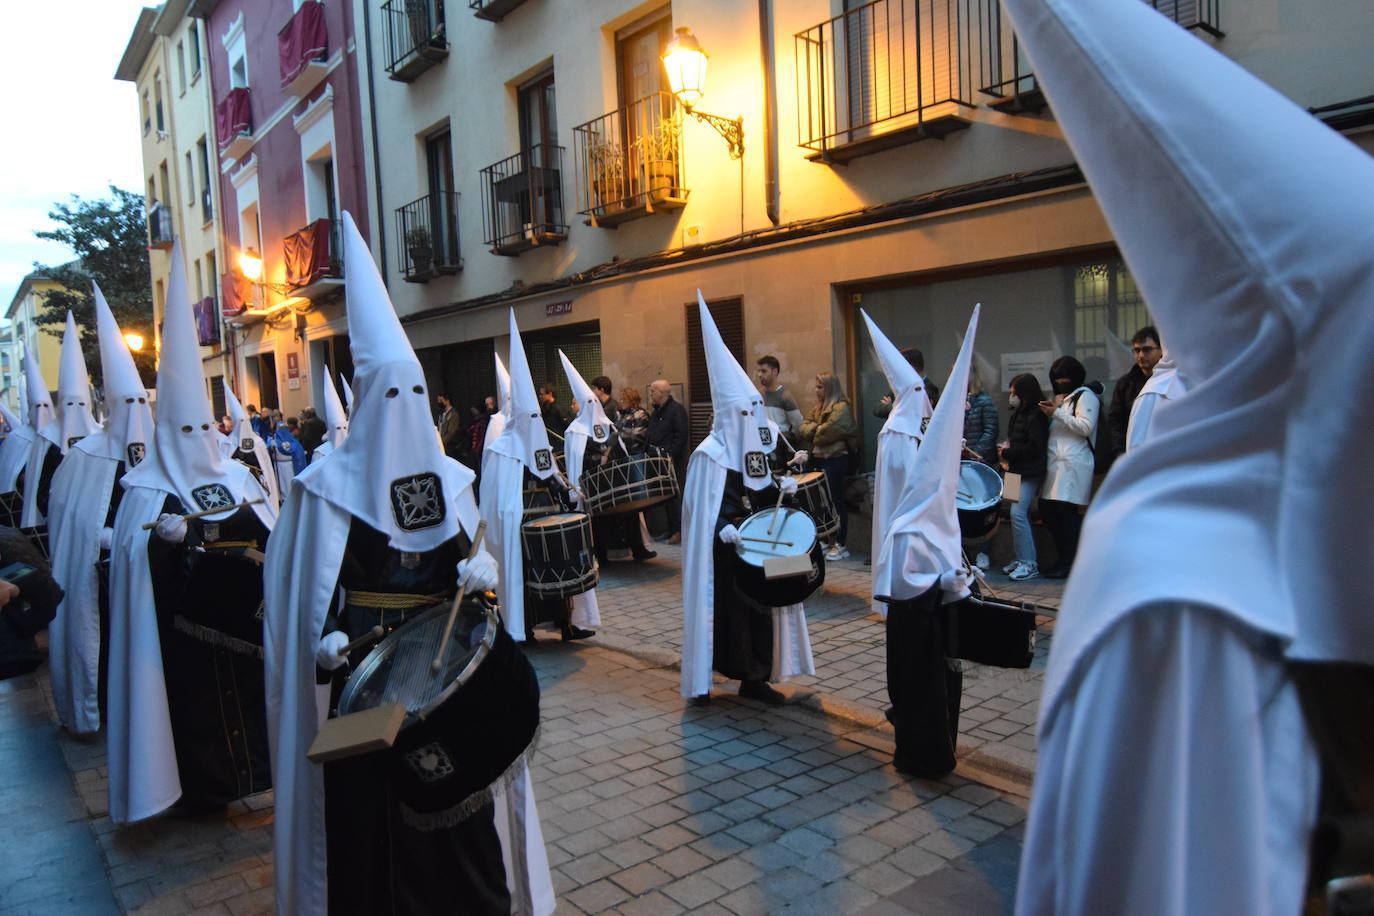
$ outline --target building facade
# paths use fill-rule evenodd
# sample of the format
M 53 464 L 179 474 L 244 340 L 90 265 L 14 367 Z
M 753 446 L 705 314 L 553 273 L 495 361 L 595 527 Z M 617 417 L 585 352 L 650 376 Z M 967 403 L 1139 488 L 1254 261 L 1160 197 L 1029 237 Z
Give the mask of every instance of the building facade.
M 27 402 L 26 377 L 22 359 L 27 351 L 38 359 L 43 379 L 50 393 L 56 391 L 58 384 L 61 342 L 60 336 L 47 333 L 36 320 L 50 308 L 46 302 L 47 292 L 63 289 L 62 285 L 40 272 L 33 272 L 24 277 L 4 314 L 8 324 L 0 330 L 0 396 L 11 410 L 27 420 L 25 409 Z M 47 325 L 61 335 L 61 325 Z
M 214 142 L 211 77 L 208 66 L 206 25 L 190 0 L 170 0 L 159 7 L 142 9 L 116 72 L 116 79 L 132 82 L 138 94 L 148 227 L 148 242 L 155 335 L 159 335 L 170 273 L 173 241 L 179 241 L 190 295 L 196 312 L 207 390 L 219 416 L 224 412 L 224 382 L 232 367 L 220 319 L 219 275 L 224 261 L 220 237 L 218 172 Z M 152 343 L 161 348 L 159 336 Z
M 366 234 L 369 219 L 359 114 L 352 5 L 337 0 L 199 0 L 193 6 L 205 19 L 210 74 L 214 92 L 219 191 L 223 201 L 221 287 L 233 386 L 243 401 L 293 414 L 305 406 L 321 404 L 323 371 L 352 376 L 343 291 L 344 269 L 338 239 L 340 214 L 350 210 Z
M 863 306 L 900 345 L 921 347 L 933 380 L 944 378 L 973 303 L 983 302 L 978 365 L 1002 407 L 1009 375 L 1071 352 L 1108 385 L 1110 337 L 1127 338 L 1150 317 L 996 0 L 763 0 L 753 5 L 721 0 L 351 0 L 365 46 L 359 53 L 374 252 L 434 387 L 469 405 L 496 390 L 489 353 L 503 347 L 506 309 L 517 312 L 536 376 L 562 383 L 555 350 L 564 349 L 583 373 L 640 389 L 659 376 L 681 385 L 698 436 L 709 425 L 709 391 L 691 304 L 699 287 L 745 367 L 767 353 L 782 361 L 782 380 L 806 410 L 815 373 L 834 370 L 844 382 L 864 423 L 869 464 L 878 427 L 870 412 L 886 389 L 856 315 Z M 1374 26 L 1374 9 L 1356 0 L 1146 0 L 1368 149 L 1374 149 L 1367 93 L 1374 71 L 1364 40 Z M 710 55 L 707 85 L 691 113 L 673 96 L 660 56 L 684 27 Z

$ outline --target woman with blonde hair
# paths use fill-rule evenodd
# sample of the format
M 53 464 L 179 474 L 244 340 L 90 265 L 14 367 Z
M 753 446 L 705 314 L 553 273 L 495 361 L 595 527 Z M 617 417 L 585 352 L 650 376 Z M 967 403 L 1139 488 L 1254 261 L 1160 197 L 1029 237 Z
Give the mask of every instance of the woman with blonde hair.
M 856 435 L 857 429 L 851 406 L 844 393 L 838 377 L 828 372 L 822 372 L 815 377 L 813 388 L 818 401 L 805 418 L 800 429 L 800 435 L 810 456 L 825 474 L 833 503 L 840 520 L 837 538 L 825 555 L 828 560 L 845 559 L 850 555 L 845 546 L 847 537 L 848 520 L 843 491 L 849 463 L 849 440 Z

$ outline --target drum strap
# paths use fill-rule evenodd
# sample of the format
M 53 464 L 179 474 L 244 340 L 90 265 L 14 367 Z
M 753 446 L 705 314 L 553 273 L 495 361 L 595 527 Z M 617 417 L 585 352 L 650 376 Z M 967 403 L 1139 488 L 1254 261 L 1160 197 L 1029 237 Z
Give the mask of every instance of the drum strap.
M 195 640 L 260 660 L 264 660 L 264 650 L 262 646 L 229 635 L 193 622 L 178 614 L 173 616 L 176 629 Z
M 346 604 L 358 607 L 371 608 L 383 610 L 406 610 L 437 605 L 450 600 L 452 596 L 446 593 L 426 594 L 375 592 L 356 590 L 348 590 L 346 594 Z

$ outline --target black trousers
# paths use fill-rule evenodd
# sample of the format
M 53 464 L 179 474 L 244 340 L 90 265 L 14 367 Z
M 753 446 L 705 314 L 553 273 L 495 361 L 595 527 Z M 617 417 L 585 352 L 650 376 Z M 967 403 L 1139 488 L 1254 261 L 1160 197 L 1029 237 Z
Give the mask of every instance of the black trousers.
M 938 778 L 951 772 L 956 766 L 955 753 L 962 686 L 962 672 L 958 660 L 949 654 L 951 637 L 949 622 L 950 606 L 944 605 L 937 585 L 915 599 L 890 605 L 886 625 L 887 675 L 889 697 L 893 706 L 887 716 L 894 726 L 896 742 L 894 764 L 899 771 L 926 778 Z
M 1040 515 L 1054 542 L 1057 556 L 1056 565 L 1066 571 L 1071 568 L 1076 555 L 1082 523 L 1080 508 L 1077 504 L 1059 500 L 1046 499 L 1042 497 L 1039 501 L 1039 509 Z

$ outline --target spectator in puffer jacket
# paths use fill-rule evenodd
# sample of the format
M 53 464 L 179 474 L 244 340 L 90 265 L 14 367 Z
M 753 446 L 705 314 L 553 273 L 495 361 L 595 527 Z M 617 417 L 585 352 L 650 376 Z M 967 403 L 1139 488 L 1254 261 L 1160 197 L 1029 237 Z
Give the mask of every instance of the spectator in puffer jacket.
M 1011 579 L 1019 581 L 1040 576 L 1036 550 L 1028 513 L 1039 491 L 1046 472 L 1049 420 L 1037 405 L 1045 399 L 1040 384 L 1032 374 L 1022 373 L 1012 379 L 1009 395 L 1011 410 L 1006 443 L 999 452 L 1008 472 L 1020 475 L 1021 479 L 1019 500 L 1011 504 L 1011 522 L 1015 560 L 1002 569 Z
M 983 381 L 976 367 L 970 367 L 969 383 L 964 424 L 965 448 L 977 454 L 979 460 L 991 465 L 997 465 L 997 447 L 999 424 L 997 409 L 990 396 L 986 393 Z

